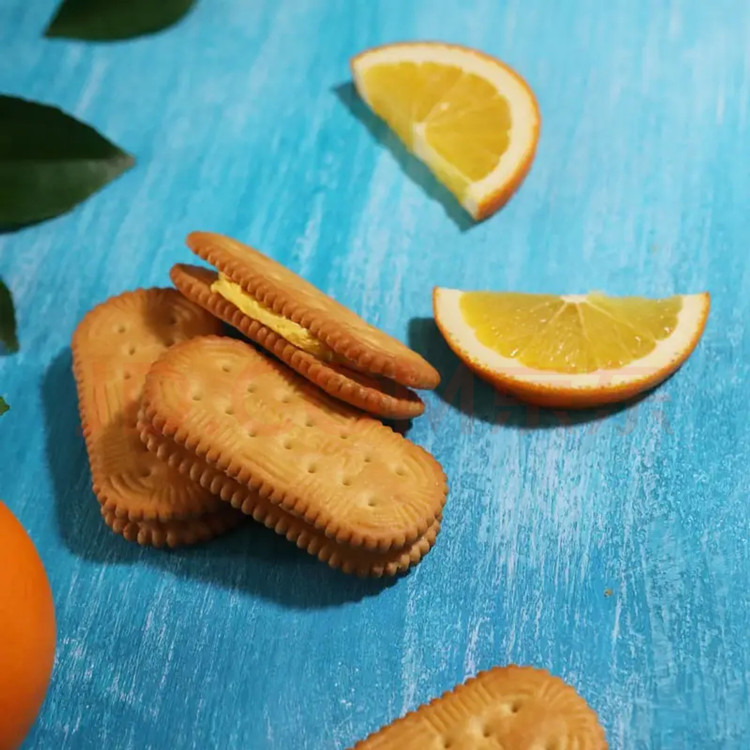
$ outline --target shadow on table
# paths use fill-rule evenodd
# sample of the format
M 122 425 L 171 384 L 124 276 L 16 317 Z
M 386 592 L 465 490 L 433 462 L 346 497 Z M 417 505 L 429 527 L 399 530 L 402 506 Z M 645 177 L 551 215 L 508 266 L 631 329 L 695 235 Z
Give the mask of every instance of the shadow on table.
M 333 92 L 353 116 L 363 124 L 378 144 L 388 149 L 408 178 L 414 181 L 432 199 L 440 203 L 448 216 L 463 233 L 477 224 L 460 205 L 457 200 L 432 174 L 426 165 L 410 153 L 386 123 L 375 115 L 360 98 L 353 83 L 347 82 L 332 87 Z
M 447 408 L 455 408 L 469 417 L 492 425 L 497 428 L 535 429 L 562 428 L 598 421 L 617 414 L 637 405 L 649 393 L 647 392 L 627 401 L 598 408 L 574 410 L 537 407 L 520 401 L 504 394 L 476 375 L 454 354 L 440 332 L 433 318 L 415 318 L 409 321 L 408 333 L 409 345 L 431 363 L 440 373 L 441 381 L 435 392 Z
M 42 386 L 46 426 L 46 455 L 54 485 L 57 520 L 62 540 L 74 554 L 89 561 L 105 564 L 147 564 L 178 577 L 190 577 L 271 600 L 288 607 L 301 609 L 329 607 L 375 595 L 392 584 L 393 580 L 358 579 L 333 570 L 261 525 L 250 522 L 223 537 L 195 547 L 175 550 L 160 550 L 138 547 L 110 531 L 101 518 L 98 503 L 92 491 L 88 462 L 78 413 L 70 350 L 65 348 L 56 357 L 46 371 Z

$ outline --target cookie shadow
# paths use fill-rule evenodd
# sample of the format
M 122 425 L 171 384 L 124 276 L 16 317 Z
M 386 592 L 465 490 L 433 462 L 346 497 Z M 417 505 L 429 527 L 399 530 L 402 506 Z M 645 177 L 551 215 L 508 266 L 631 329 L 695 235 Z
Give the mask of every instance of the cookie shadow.
M 461 206 L 453 195 L 435 178 L 426 165 L 410 153 L 386 123 L 375 115 L 361 99 L 352 81 L 332 87 L 333 92 L 354 118 L 361 122 L 378 144 L 385 147 L 392 155 L 405 175 L 413 181 L 432 199 L 440 203 L 448 216 L 463 233 L 477 224 Z
M 395 579 L 358 579 L 331 569 L 262 525 L 250 521 L 227 535 L 195 547 L 172 550 L 141 548 L 110 531 L 101 517 L 98 502 L 92 491 L 88 460 L 77 408 L 77 397 L 70 350 L 66 348 L 59 352 L 45 372 L 42 384 L 42 394 L 46 431 L 46 458 L 52 480 L 58 529 L 64 544 L 75 555 L 93 563 L 105 565 L 149 565 L 177 577 L 191 578 L 269 600 L 292 609 L 312 609 L 329 607 L 374 596 L 395 583 Z
M 534 429 L 564 428 L 598 421 L 623 412 L 635 406 L 649 394 L 646 392 L 626 401 L 597 408 L 576 410 L 540 407 L 520 401 L 498 390 L 478 376 L 463 363 L 450 348 L 439 330 L 433 318 L 415 318 L 409 321 L 408 332 L 409 345 L 431 363 L 440 372 L 441 382 L 434 391 L 447 408 L 455 409 L 472 419 L 477 419 L 499 428 Z

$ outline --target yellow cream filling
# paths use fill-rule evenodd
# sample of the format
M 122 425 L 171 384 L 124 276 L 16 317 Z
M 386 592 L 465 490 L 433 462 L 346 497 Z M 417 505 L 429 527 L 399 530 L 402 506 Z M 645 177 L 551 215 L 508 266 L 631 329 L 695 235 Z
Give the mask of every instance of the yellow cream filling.
M 233 282 L 220 272 L 218 278 L 211 286 L 211 291 L 217 293 L 249 317 L 259 322 L 295 346 L 325 361 L 331 361 L 339 359 L 330 348 L 311 334 L 308 330 L 296 323 L 276 313 L 244 291 L 240 285 Z

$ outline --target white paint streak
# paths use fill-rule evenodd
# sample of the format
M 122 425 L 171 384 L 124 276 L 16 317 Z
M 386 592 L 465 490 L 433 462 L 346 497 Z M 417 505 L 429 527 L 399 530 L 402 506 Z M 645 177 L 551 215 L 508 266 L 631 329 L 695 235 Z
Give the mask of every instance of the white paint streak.
M 305 278 L 310 274 L 312 261 L 318 249 L 323 213 L 323 194 L 319 193 L 314 197 L 304 234 L 295 242 L 295 253 L 298 267 L 294 270 Z
M 84 119 L 92 102 L 98 97 L 108 69 L 108 63 L 102 60 L 94 59 L 84 86 L 81 91 L 75 111 L 76 116 Z
M 420 668 L 419 651 L 420 647 L 417 635 L 417 630 L 413 623 L 417 609 L 417 595 L 412 585 L 413 579 L 407 582 L 408 592 L 405 611 L 405 626 L 403 642 L 403 654 L 401 658 L 401 682 L 403 686 L 403 697 L 400 711 L 402 715 L 415 707 L 417 688 L 417 681 L 415 676 L 419 674 Z
M 480 637 L 480 633 L 483 628 L 488 622 L 488 618 L 484 617 L 480 617 L 476 622 L 470 632 L 467 647 L 464 664 L 464 673 L 468 676 L 472 676 L 476 674 L 478 670 L 478 665 L 477 660 L 478 652 L 481 642 Z

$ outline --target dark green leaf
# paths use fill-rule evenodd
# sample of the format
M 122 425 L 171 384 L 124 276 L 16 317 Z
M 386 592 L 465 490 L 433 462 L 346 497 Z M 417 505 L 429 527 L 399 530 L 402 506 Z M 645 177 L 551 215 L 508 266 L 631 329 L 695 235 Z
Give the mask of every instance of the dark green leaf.
M 196 0 L 63 0 L 56 14 L 44 34 L 49 37 L 62 37 L 94 41 L 106 41 L 126 39 L 159 31 L 171 25 L 183 17 L 192 6 Z
M 0 342 L 8 352 L 17 352 L 19 347 L 16 330 L 16 321 L 13 300 L 10 291 L 2 280 L 0 280 Z
M 4 414 L 5 412 L 9 411 L 9 407 L 1 395 L 0 397 L 0 416 Z
M 53 217 L 69 210 L 133 165 L 135 160 L 87 125 L 67 115 L 57 108 L 8 96 L 0 96 L 0 227 L 14 227 Z

